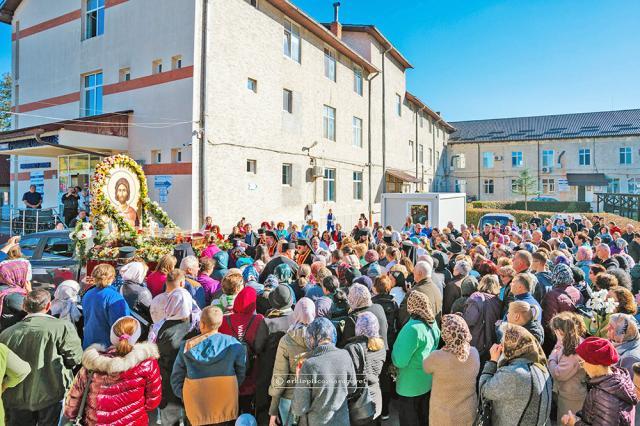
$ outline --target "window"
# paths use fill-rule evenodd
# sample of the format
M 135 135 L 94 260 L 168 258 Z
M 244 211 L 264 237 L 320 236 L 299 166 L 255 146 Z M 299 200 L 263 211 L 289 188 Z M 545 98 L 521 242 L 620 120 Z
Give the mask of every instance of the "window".
M 548 194 L 556 192 L 555 191 L 555 179 L 551 178 L 543 178 L 542 181 L 542 191 L 544 194 Z
M 181 55 L 177 55 L 177 56 L 172 57 L 172 70 L 176 70 L 182 68 L 182 57 Z
M 44 260 L 65 260 L 74 256 L 74 241 L 67 237 L 49 237 L 44 247 L 41 259 Z
M 428 162 L 429 166 L 432 166 L 433 164 L 433 150 L 432 148 L 428 148 Z
M 326 77 L 332 81 L 336 82 L 336 60 L 335 53 L 331 50 L 325 47 L 324 52 L 324 72 Z
M 283 111 L 285 111 L 289 113 L 292 113 L 293 109 L 293 95 L 292 91 L 287 89 L 283 89 Z
M 159 59 L 152 62 L 152 74 L 158 74 L 163 72 L 163 69 L 162 60 Z
M 436 150 L 436 154 L 435 158 L 436 164 L 439 162 L 440 158 L 440 152 Z
M 172 162 L 177 163 L 182 162 L 182 160 L 183 154 L 181 149 L 172 149 Z
M 104 7 L 105 0 L 87 0 L 86 6 L 85 23 L 85 39 L 89 39 L 104 34 L 105 5 Z
M 520 186 L 517 179 L 511 179 L 511 191 L 512 193 L 516 193 L 519 192 L 520 188 Z
M 423 146 L 424 145 L 420 144 L 418 146 L 418 160 L 420 164 L 423 164 L 424 162 L 424 151 Z
M 523 156 L 522 152 L 512 152 L 512 167 L 522 167 L 523 165 Z
M 248 173 L 257 174 L 257 161 L 255 160 L 247 160 L 246 169 Z
M 493 194 L 494 192 L 494 180 L 492 179 L 484 179 L 484 193 L 487 194 Z
M 542 167 L 550 168 L 554 166 L 554 151 L 552 150 L 543 150 L 542 153 Z
M 362 147 L 363 145 L 362 123 L 362 119 L 361 119 L 357 117 L 353 117 L 353 123 L 352 121 L 353 129 L 353 145 L 357 147 Z
M 460 179 L 456 179 L 455 182 L 455 192 L 460 193 L 466 192 L 466 180 Z
M 292 186 L 292 164 L 288 163 L 283 163 L 282 166 L 282 185 L 291 186 Z
M 152 161 L 157 164 L 161 163 L 162 161 L 162 155 L 161 151 L 157 150 L 156 151 L 152 151 Z
M 581 148 L 583 149 L 579 149 L 579 165 L 582 166 L 587 166 L 591 164 L 590 149 L 586 148 Z
M 326 168 L 324 170 L 323 189 L 324 197 L 324 201 L 336 201 L 336 192 L 335 194 L 336 186 L 336 169 Z
M 432 133 L 433 129 L 432 128 L 433 124 L 431 120 L 431 119 L 428 120 L 429 128 L 429 133 Z
M 493 152 L 484 152 L 483 155 L 483 168 L 489 169 L 494 167 L 494 156 Z
M 396 105 L 396 112 L 399 117 L 402 115 L 402 97 L 400 94 L 396 94 L 396 99 L 395 97 Z
M 635 194 L 640 194 L 640 178 L 632 178 L 628 179 L 628 193 Z
M 410 157 L 412 162 L 415 162 L 415 155 L 414 142 L 410 140 L 409 143 Z
M 20 241 L 19 244 L 22 254 L 27 258 L 31 258 L 34 254 L 38 247 L 40 242 L 40 238 L 34 237 L 36 238 L 25 238 Z
M 363 81 L 362 70 L 358 68 L 354 68 L 354 90 L 358 95 L 362 96 L 363 94 Z
M 254 92 L 255 93 L 257 93 L 257 80 L 250 78 L 248 78 L 247 81 L 247 89 Z
M 299 63 L 300 63 L 301 59 L 301 51 L 300 32 L 299 27 L 293 24 L 289 21 L 285 19 L 284 24 L 283 51 L 284 55 Z
M 245 0 L 247 3 L 256 8 L 257 8 L 257 6 L 258 0 Z
M 422 113 L 419 113 L 419 120 L 420 128 L 423 128 L 424 126 L 424 117 Z
M 119 70 L 119 81 L 121 82 L 130 81 L 131 76 L 130 73 L 130 68 L 123 68 Z
M 630 165 L 632 162 L 632 154 L 631 147 L 621 147 L 619 150 L 619 163 L 622 165 Z
M 354 200 L 362 200 L 363 198 L 363 172 L 354 171 L 353 174 L 353 196 Z
M 102 113 L 102 94 L 103 76 L 101 72 L 84 75 L 83 100 L 83 105 L 81 113 L 82 116 L 90 116 L 100 114 Z
M 329 107 L 331 106 L 324 105 L 323 110 L 323 137 L 332 141 L 336 141 L 336 133 L 335 124 L 336 112 L 335 108 Z
M 618 178 L 607 178 L 608 182 L 607 192 L 612 193 L 619 193 L 620 191 L 620 179 Z

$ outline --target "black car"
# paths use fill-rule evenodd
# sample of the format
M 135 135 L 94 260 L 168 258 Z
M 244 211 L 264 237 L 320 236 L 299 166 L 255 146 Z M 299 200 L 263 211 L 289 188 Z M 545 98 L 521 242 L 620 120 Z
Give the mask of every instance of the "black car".
M 69 279 L 79 281 L 80 276 L 81 264 L 75 253 L 75 242 L 69 236 L 69 230 L 56 230 L 31 234 L 23 237 L 19 243 L 23 254 L 32 264 L 32 288 L 54 288 L 63 281 Z

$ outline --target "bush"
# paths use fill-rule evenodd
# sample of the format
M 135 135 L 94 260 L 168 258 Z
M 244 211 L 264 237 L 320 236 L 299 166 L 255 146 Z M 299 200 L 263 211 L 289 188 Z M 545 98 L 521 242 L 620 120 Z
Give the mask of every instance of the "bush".
M 636 229 L 640 229 L 640 222 L 617 215 L 609 213 L 581 213 L 582 216 L 592 220 L 593 216 L 605 217 L 606 223 L 613 221 L 617 226 L 623 229 L 629 223 L 633 225 Z M 477 225 L 482 216 L 489 213 L 506 213 L 505 209 L 493 208 L 475 208 L 471 206 L 467 207 L 466 223 Z M 533 211 L 515 210 L 509 210 L 508 213 L 514 216 L 518 224 L 522 222 L 528 222 L 533 216 Z M 538 215 L 543 219 L 552 217 L 557 212 L 546 212 L 538 211 Z
M 537 201 L 528 201 L 528 210 L 542 212 L 571 213 L 576 213 L 591 212 L 591 206 L 588 202 L 566 201 L 551 202 Z M 524 201 L 475 201 L 471 203 L 473 208 L 483 208 L 507 210 L 524 210 L 525 206 Z

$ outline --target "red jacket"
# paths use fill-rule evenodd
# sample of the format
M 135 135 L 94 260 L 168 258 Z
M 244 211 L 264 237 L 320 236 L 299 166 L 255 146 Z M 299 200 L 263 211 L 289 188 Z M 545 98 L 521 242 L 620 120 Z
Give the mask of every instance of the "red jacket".
M 259 326 L 265 320 L 262 314 L 256 314 L 256 303 L 257 295 L 255 290 L 251 287 L 246 287 L 235 297 L 233 308 L 233 313 L 224 316 L 222 324 L 219 330 L 220 333 L 243 339 L 253 350 L 253 355 L 255 355 L 255 340 Z M 253 395 L 256 391 L 256 385 L 257 373 L 256 362 L 254 362 L 251 371 L 247 371 L 245 379 L 239 389 L 239 395 Z M 251 320 L 251 327 L 247 328 Z M 230 321 L 232 327 L 228 326 Z
M 124 357 L 118 357 L 112 348 L 107 351 L 101 345 L 92 345 L 84 352 L 82 366 L 65 401 L 64 414 L 68 419 L 73 419 L 77 416 L 88 377 L 88 371 L 92 371 L 92 378 L 83 417 L 83 424 L 89 425 L 134 426 L 147 426 L 149 422 L 147 412 L 157 408 L 161 399 L 161 378 L 157 360 L 159 356 L 156 345 L 148 343 L 135 344 L 132 351 Z

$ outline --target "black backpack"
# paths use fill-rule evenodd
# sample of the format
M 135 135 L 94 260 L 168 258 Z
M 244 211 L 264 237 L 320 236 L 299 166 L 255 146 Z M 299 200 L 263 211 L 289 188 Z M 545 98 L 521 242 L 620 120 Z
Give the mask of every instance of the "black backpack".
M 398 332 L 397 323 L 397 319 L 399 307 L 395 300 L 391 298 L 386 298 L 376 297 L 373 301 L 374 304 L 378 304 L 383 308 L 387 321 L 388 326 L 387 331 L 387 338 L 389 347 L 391 347 L 395 341 Z
M 247 376 L 251 372 L 256 360 L 257 356 L 254 350 L 244 338 L 249 331 L 251 327 L 252 323 L 256 316 L 254 314 L 248 323 L 244 333 L 240 336 L 233 327 L 231 321 L 230 316 L 226 314 L 225 318 L 228 325 L 231 330 L 232 334 L 242 345 L 245 349 L 246 359 L 246 368 Z

